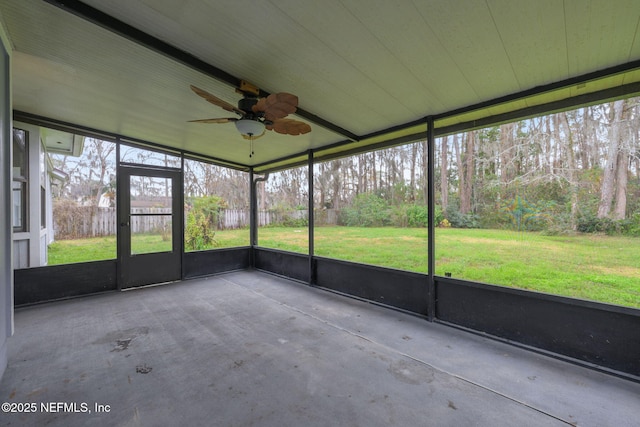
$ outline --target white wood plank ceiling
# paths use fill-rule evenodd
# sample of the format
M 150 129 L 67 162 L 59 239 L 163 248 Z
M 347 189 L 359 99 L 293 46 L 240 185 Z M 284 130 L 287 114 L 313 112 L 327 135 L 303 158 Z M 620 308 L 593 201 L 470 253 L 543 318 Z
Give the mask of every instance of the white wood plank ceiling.
M 299 96 L 301 109 L 310 114 L 293 117 L 311 123 L 312 133 L 300 136 L 284 136 L 270 132 L 255 143 L 256 156 L 249 158 L 248 144 L 231 124 L 192 124 L 187 120 L 230 116 L 227 112 L 203 101 L 188 89 L 192 83 L 235 105 L 239 97 L 232 85 L 56 6 L 78 2 L 27 0 L 1 0 L 0 17 L 13 46 L 13 98 L 15 110 L 209 156 L 244 165 L 256 165 L 346 142 L 332 152 L 423 132 L 427 126 L 419 121 L 429 115 L 437 116 L 436 127 L 448 126 L 598 91 L 640 82 L 640 0 L 263 0 L 86 0 L 82 3 L 182 51 L 238 79 L 246 79 L 268 92 L 290 92 Z M 448 117 L 447 112 L 525 92 L 521 95 Z M 581 76 L 590 77 L 584 82 L 569 80 L 567 85 L 538 93 L 533 89 Z M 347 131 L 342 134 L 317 123 L 313 115 Z M 590 74 L 612 69 L 611 75 Z

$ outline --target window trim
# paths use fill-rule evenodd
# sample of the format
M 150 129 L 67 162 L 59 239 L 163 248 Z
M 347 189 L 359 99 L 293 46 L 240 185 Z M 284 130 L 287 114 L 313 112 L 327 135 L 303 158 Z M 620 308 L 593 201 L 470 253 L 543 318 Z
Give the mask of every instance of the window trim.
M 24 165 L 22 175 L 17 176 L 12 173 L 12 196 L 16 191 L 20 191 L 20 200 L 21 204 L 20 209 L 20 226 L 13 225 L 13 233 L 28 232 L 29 230 L 29 220 L 28 216 L 29 212 L 28 206 L 29 198 L 29 190 L 28 186 L 29 182 L 29 132 L 23 129 L 13 127 L 12 136 L 13 137 L 17 131 L 24 133 Z M 19 188 L 15 187 L 15 183 L 19 183 Z M 12 208 L 12 216 L 16 213 Z M 12 142 L 15 146 L 15 140 L 12 139 Z M 12 219 L 12 225 L 15 221 L 15 218 Z M 15 159 L 15 149 L 13 155 Z M 12 160 L 12 168 L 13 166 L 13 159 Z

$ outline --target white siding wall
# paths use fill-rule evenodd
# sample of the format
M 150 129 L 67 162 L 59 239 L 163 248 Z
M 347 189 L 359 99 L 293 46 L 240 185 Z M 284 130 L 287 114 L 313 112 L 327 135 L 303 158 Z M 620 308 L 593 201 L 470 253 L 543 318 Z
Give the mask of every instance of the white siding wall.
M 14 243 L 14 259 L 13 264 L 14 268 L 23 268 L 43 266 L 47 264 L 47 247 L 50 228 L 41 228 L 41 175 L 47 171 L 41 171 L 40 155 L 44 149 L 41 143 L 40 127 L 15 121 L 13 127 L 27 131 L 28 151 L 28 194 L 27 231 L 23 233 L 14 233 L 13 237 Z M 50 186 L 45 190 L 50 191 Z M 47 175 L 46 181 L 50 180 Z M 24 248 L 26 243 L 28 247 Z
M 13 243 L 13 260 L 12 265 L 14 269 L 26 268 L 29 267 L 29 243 L 28 236 L 22 240 L 18 238 L 14 234 Z M 18 233 L 26 235 L 28 233 Z

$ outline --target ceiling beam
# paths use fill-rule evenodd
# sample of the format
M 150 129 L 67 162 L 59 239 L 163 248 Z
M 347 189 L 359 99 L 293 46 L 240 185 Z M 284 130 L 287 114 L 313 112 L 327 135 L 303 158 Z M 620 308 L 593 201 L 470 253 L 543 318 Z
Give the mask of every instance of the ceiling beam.
M 636 60 L 630 62 L 595 71 L 548 84 L 535 87 L 519 92 L 453 110 L 444 113 L 433 115 L 434 121 L 445 119 L 458 115 L 464 114 L 479 110 L 494 107 L 503 104 L 528 98 L 586 83 L 640 69 L 640 60 Z
M 166 152 L 180 154 L 190 158 L 201 159 L 219 165 L 242 171 L 248 171 L 250 166 L 223 159 L 205 155 L 187 150 L 168 147 L 164 145 L 122 135 L 103 131 L 88 127 L 45 117 L 18 110 L 13 110 L 13 120 L 60 131 L 112 142 L 120 142 L 125 144 L 129 143 L 141 146 L 152 148 Z
M 629 84 L 618 86 L 547 103 L 524 108 L 497 115 L 487 116 L 480 119 L 467 122 L 463 122 L 448 126 L 435 128 L 435 134 L 437 137 L 484 128 L 550 114 L 602 103 L 627 97 L 636 96 L 640 94 L 640 82 L 635 82 Z

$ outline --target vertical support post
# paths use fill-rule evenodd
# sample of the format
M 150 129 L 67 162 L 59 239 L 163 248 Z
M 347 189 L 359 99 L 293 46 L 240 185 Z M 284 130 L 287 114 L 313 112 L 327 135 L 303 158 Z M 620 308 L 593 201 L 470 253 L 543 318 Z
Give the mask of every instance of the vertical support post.
M 122 222 L 120 206 L 122 206 L 123 196 L 121 188 L 122 186 L 122 180 L 120 167 L 121 151 L 121 142 L 119 137 L 116 137 L 115 143 L 116 145 L 116 239 L 117 261 L 116 265 L 117 277 L 117 290 L 122 290 L 124 279 L 122 269 L 123 258 L 124 256 L 122 236 L 120 224 Z
M 4 26 L 0 25 L 0 249 L 0 379 L 7 368 L 8 354 L 8 338 L 14 334 L 14 280 L 13 257 L 13 244 L 12 235 L 13 231 L 12 214 L 12 186 L 13 178 L 12 167 L 13 155 L 12 130 L 11 67 L 11 49 L 4 31 Z
M 314 187 L 313 183 L 314 179 L 314 166 L 313 151 L 309 149 L 308 154 L 308 248 L 309 256 L 308 281 L 309 285 L 315 285 L 314 264 Z
M 434 124 L 433 115 L 427 118 L 427 173 L 428 187 L 427 191 L 428 201 L 428 254 L 427 298 L 427 314 L 429 321 L 434 321 L 435 317 L 436 303 L 435 274 L 435 163 L 435 147 Z
M 185 228 L 186 224 L 185 205 L 185 196 L 184 173 L 185 159 L 183 150 L 180 153 L 180 174 L 178 186 L 179 190 L 178 195 L 178 203 L 182 211 L 181 215 L 182 219 L 180 227 L 179 232 L 181 259 L 180 267 L 181 271 L 181 279 L 185 279 Z
M 249 205 L 250 213 L 250 268 L 253 269 L 255 268 L 255 247 L 257 244 L 257 197 L 256 184 L 254 177 L 254 171 L 251 167 L 249 172 L 250 190 L 250 201 Z

